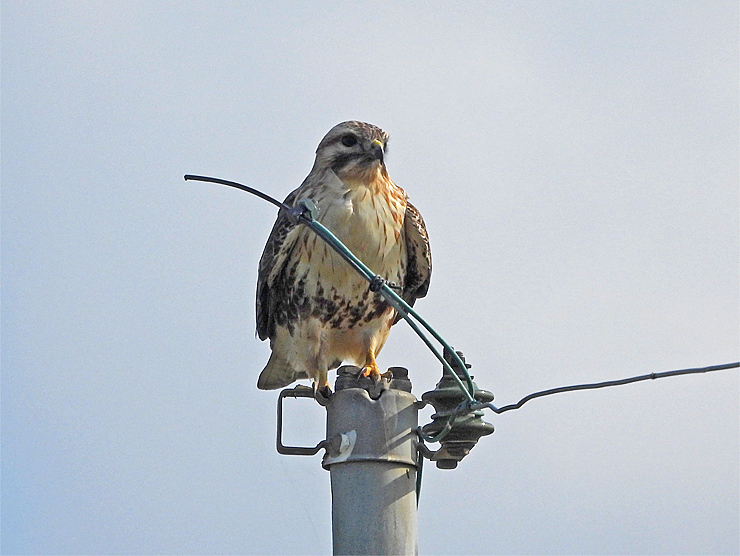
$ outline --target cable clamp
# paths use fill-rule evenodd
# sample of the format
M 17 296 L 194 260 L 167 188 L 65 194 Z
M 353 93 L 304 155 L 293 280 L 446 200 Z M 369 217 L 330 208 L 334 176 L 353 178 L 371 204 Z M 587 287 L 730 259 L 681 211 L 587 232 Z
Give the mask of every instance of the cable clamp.
M 312 222 L 313 222 L 317 219 L 319 212 L 318 206 L 310 199 L 304 199 L 299 202 L 297 206 L 293 207 L 282 207 L 286 210 L 287 215 L 294 224 Z
M 376 293 L 380 292 L 380 291 L 384 285 L 390 288 L 399 291 L 403 289 L 396 284 L 385 279 L 381 275 L 376 275 L 370 280 L 369 287 L 370 291 Z

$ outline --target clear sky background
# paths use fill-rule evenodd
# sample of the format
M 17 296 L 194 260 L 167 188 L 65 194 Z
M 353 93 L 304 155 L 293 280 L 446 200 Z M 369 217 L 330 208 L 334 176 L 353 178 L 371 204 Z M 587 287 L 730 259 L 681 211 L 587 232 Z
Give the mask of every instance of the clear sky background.
M 477 383 L 505 406 L 538 389 L 739 360 L 738 5 L 734 2 L 510 2 L 433 3 L 76 1 L 2 1 L 2 552 L 11 554 L 325 554 L 331 551 L 329 475 L 315 458 L 279 456 L 274 447 L 276 393 L 255 389 L 270 348 L 254 337 L 256 265 L 275 216 L 275 208 L 238 190 L 182 180 L 186 172 L 240 181 L 282 198 L 308 174 L 319 139 L 340 120 L 357 119 L 377 124 L 391 134 L 388 170 L 424 215 L 432 242 L 435 267 L 429 296 L 416 307 L 472 364 Z M 426 466 L 419 512 L 421 554 L 729 554 L 739 549 L 739 391 L 737 370 L 543 398 L 502 416 L 486 416 L 496 427 L 453 472 Z M 441 366 L 404 324 L 396 326 L 378 362 L 409 367 L 416 396 L 434 388 Z M 286 442 L 313 445 L 323 438 L 323 410 L 308 400 L 289 403 Z

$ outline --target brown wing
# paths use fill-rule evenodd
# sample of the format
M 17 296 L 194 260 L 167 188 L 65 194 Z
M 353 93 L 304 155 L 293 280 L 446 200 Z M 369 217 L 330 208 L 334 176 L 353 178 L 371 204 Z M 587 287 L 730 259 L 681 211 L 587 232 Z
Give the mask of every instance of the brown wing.
M 421 215 L 411 203 L 407 202 L 404 225 L 407 251 L 407 265 L 404 286 L 401 296 L 412 307 L 417 299 L 426 296 L 430 282 L 432 265 L 430 245 L 425 224 Z
M 285 214 L 284 209 L 280 210 L 264 249 L 259 263 L 256 298 L 256 332 L 261 341 L 275 336 L 275 307 L 281 293 L 275 289 L 274 284 L 275 280 L 271 281 L 270 277 L 277 266 L 284 267 L 277 270 L 279 275 L 288 261 L 290 250 L 288 245 L 284 245 L 288 234 L 297 224 Z M 299 190 L 295 190 L 284 200 L 284 204 L 292 207 Z

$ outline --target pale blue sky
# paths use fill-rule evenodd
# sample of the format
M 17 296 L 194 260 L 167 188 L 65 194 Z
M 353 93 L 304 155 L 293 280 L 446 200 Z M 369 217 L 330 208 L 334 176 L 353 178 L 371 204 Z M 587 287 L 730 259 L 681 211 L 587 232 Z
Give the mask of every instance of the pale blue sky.
M 431 290 L 416 307 L 472 364 L 476 381 L 505 406 L 538 389 L 739 360 L 738 11 L 737 2 L 476 2 L 463 4 L 364 2 L 30 2 L 2 1 L 2 553 L 13 554 L 325 554 L 331 551 L 329 477 L 317 458 L 279 456 L 274 449 L 275 392 L 256 391 L 255 382 L 270 349 L 254 337 L 254 293 L 257 263 L 275 214 L 272 206 L 236 190 L 181 180 L 187 172 L 246 182 L 282 199 L 309 173 L 318 140 L 337 122 L 355 118 L 382 126 L 391 136 L 387 168 L 426 218 L 435 259 Z M 419 541 L 421 554 L 721 554 L 739 552 L 740 395 L 736 370 L 544 398 L 508 414 L 486 417 L 497 427 L 454 472 L 427 467 L 419 510 Z M 417 396 L 433 388 L 442 370 L 402 323 L 396 327 L 378 363 L 408 366 Z M 312 403 L 289 405 L 287 440 L 313 446 L 323 435 L 323 411 Z

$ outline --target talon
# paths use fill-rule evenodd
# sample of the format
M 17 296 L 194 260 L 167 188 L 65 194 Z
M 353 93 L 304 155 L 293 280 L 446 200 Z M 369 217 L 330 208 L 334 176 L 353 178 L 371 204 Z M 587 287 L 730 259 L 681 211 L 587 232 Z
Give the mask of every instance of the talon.
M 367 377 L 371 378 L 375 382 L 379 381 L 382 375 L 377 365 L 373 359 L 370 363 L 367 363 L 360 374 L 360 377 Z
M 314 392 L 314 398 L 319 402 L 321 397 L 325 400 L 332 396 L 332 391 L 328 382 L 326 382 L 321 386 L 319 388 L 318 382 L 314 381 L 313 380 L 312 385 Z
M 369 364 L 365 366 L 360 374 L 360 377 L 368 377 L 377 382 L 382 375 L 379 369 L 376 364 Z
M 382 375 L 375 360 L 375 351 L 371 348 L 368 352 L 366 358 L 365 364 L 361 373 L 360 372 L 360 377 L 367 377 L 371 378 L 375 382 L 379 382 Z

